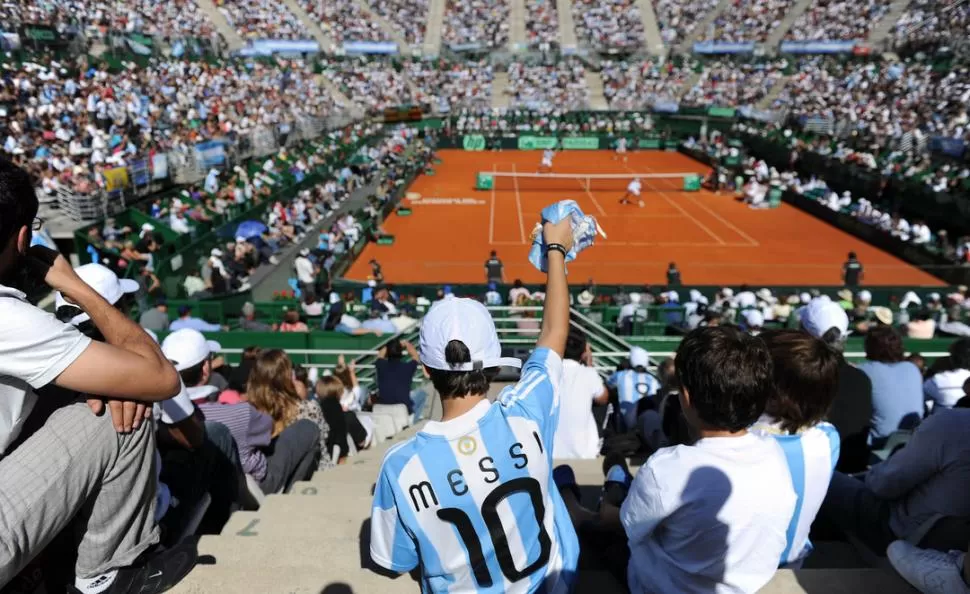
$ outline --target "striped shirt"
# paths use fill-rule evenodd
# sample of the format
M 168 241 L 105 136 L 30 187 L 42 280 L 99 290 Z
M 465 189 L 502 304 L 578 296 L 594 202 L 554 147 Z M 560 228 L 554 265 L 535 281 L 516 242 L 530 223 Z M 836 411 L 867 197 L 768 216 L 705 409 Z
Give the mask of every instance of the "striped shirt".
M 260 448 L 267 446 L 271 443 L 272 420 L 269 416 L 257 410 L 248 403 L 235 404 L 203 403 L 197 405 L 207 421 L 219 423 L 227 427 L 236 443 L 243 470 L 259 482 L 266 477 L 267 463 L 265 455 Z
M 787 544 L 778 565 L 783 566 L 802 561 L 813 549 L 808 537 L 811 527 L 825 497 L 840 453 L 840 437 L 834 426 L 825 422 L 801 430 L 793 435 L 784 432 L 773 418 L 763 415 L 749 430 L 755 434 L 774 437 L 781 447 L 786 457 L 794 491 L 797 498 L 794 513 L 786 533 Z
M 617 392 L 620 411 L 626 430 L 632 430 L 636 425 L 638 402 L 645 397 L 654 397 L 660 389 L 660 382 L 651 374 L 630 369 L 615 372 L 606 380 L 609 386 L 616 388 Z
M 557 593 L 570 591 L 580 551 L 577 536 L 552 477 L 552 447 L 559 414 L 559 393 L 562 375 L 562 359 L 550 349 L 537 348 L 525 365 L 519 383 L 505 390 L 494 405 L 484 400 L 460 417 L 444 422 L 430 422 L 413 438 L 391 449 L 385 456 L 375 490 L 371 522 L 371 556 L 376 563 L 393 571 L 405 572 L 422 565 L 422 592 Z

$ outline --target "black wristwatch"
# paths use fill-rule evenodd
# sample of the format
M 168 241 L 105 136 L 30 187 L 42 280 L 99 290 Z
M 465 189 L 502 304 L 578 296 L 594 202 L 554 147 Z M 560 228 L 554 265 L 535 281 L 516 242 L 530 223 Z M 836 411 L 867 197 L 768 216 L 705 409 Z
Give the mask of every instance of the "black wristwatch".
M 547 255 L 551 251 L 556 251 L 560 252 L 566 259 L 568 252 L 564 246 L 560 244 L 556 243 L 551 243 L 546 246 L 545 250 Z

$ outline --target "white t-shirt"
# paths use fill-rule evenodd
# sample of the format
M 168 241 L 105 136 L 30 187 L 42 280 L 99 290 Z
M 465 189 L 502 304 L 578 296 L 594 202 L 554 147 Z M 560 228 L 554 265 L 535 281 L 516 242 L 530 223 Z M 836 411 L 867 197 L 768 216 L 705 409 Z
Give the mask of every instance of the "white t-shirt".
M 300 282 L 306 284 L 312 284 L 315 282 L 314 267 L 312 262 L 308 258 L 300 256 L 294 260 L 294 265 L 297 277 Z
M 0 285 L 0 455 L 19 435 L 23 424 L 35 405 L 37 397 L 34 391 L 50 383 L 72 364 L 90 344 L 91 339 L 78 332 L 74 327 L 59 321 L 51 314 L 28 303 L 24 294 L 16 289 Z
M 970 370 L 962 369 L 957 369 L 938 373 L 926 380 L 923 387 L 926 398 L 933 401 L 935 406 L 951 408 L 965 395 L 963 388 L 964 384 L 970 376 Z
M 634 195 L 639 195 L 641 191 L 641 182 L 638 180 L 634 180 L 629 183 L 627 188 L 628 192 Z
M 592 459 L 598 456 L 600 449 L 599 437 L 595 420 L 592 413 L 592 406 L 594 399 L 601 395 L 605 389 L 603 381 L 594 369 L 582 365 L 577 361 L 566 359 L 563 363 L 563 377 L 559 419 L 554 441 L 553 457 L 557 459 Z
M 621 519 L 628 537 L 632 556 L 627 570 L 630 590 L 634 592 L 669 592 L 707 594 L 739 594 L 756 592 L 770 580 L 776 570 L 787 542 L 786 532 L 794 511 L 796 500 L 783 451 L 773 439 L 747 434 L 740 437 L 704 438 L 692 446 L 681 445 L 662 449 L 651 456 L 637 474 L 621 510 Z

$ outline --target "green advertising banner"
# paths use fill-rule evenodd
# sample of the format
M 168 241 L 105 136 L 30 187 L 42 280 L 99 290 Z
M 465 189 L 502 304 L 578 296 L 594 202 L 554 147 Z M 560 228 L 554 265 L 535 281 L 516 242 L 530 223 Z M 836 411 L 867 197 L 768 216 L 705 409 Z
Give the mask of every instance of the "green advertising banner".
M 518 150 L 536 150 L 555 149 L 558 143 L 558 139 L 554 137 L 520 136 L 518 139 Z
M 637 146 L 641 149 L 661 149 L 661 142 L 659 138 L 653 137 L 648 138 L 643 138 L 639 139 Z
M 486 142 L 484 135 L 465 135 L 463 138 L 463 149 L 466 151 L 481 151 L 485 150 Z
M 600 147 L 600 142 L 598 137 L 567 137 L 562 139 L 562 148 L 566 150 L 598 150 Z
M 708 111 L 708 115 L 712 117 L 720 117 L 731 118 L 735 117 L 736 112 L 736 108 L 715 107 L 711 107 Z
M 54 44 L 59 41 L 59 36 L 56 30 L 52 27 L 43 25 L 30 24 L 22 26 L 21 33 L 22 41 L 25 43 Z

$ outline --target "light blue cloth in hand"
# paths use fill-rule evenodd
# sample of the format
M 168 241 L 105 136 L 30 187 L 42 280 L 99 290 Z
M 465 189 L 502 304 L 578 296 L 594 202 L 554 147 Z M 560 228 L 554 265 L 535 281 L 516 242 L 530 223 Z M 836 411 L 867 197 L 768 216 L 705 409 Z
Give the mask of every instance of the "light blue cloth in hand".
M 546 244 L 542 232 L 542 224 L 547 222 L 558 223 L 567 217 L 571 219 L 573 234 L 573 246 L 567 254 L 565 259 L 567 263 L 573 261 L 580 252 L 593 244 L 597 233 L 602 233 L 594 216 L 584 214 L 577 203 L 572 200 L 564 200 L 548 206 L 541 211 L 541 223 L 537 224 L 532 235 L 533 241 L 528 258 L 531 263 L 542 272 L 547 272 Z

